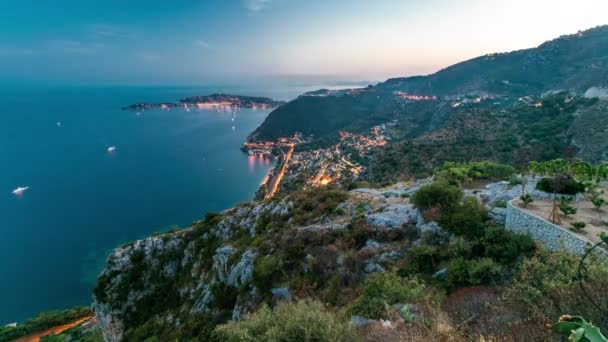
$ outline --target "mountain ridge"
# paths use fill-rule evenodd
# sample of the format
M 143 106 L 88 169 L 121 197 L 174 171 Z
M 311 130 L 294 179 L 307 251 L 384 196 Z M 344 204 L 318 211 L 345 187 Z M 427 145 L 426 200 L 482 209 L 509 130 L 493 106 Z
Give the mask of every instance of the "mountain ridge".
M 455 98 L 469 96 L 485 98 L 519 97 L 529 95 L 539 96 L 545 92 L 553 90 L 572 90 L 581 94 L 592 87 L 602 88 L 608 84 L 608 26 L 600 26 L 576 34 L 563 36 L 544 43 L 535 48 L 521 50 L 505 53 L 484 55 L 445 68 L 431 75 L 393 78 L 374 86 L 318 96 L 301 96 L 274 110 L 267 118 L 249 137 L 248 141 L 273 140 L 299 132 L 322 140 L 335 141 L 337 132 L 341 129 L 363 131 L 374 125 L 389 121 L 418 105 L 410 101 L 402 101 L 401 95 L 438 97 L 441 101 L 450 101 Z

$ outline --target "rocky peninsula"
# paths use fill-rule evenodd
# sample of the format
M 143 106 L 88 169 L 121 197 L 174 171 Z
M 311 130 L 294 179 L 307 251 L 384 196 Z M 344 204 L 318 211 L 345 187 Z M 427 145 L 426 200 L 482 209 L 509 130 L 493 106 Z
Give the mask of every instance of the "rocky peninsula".
M 242 108 L 265 109 L 273 109 L 285 103 L 284 101 L 277 101 L 267 97 L 261 97 L 234 95 L 216 93 L 216 94 L 200 96 L 194 96 L 183 98 L 177 103 L 172 102 L 156 103 L 138 103 L 129 105 L 122 108 L 124 110 L 143 110 L 157 108 L 165 109 L 177 107 L 182 107 L 187 108 L 191 107 L 206 108 Z

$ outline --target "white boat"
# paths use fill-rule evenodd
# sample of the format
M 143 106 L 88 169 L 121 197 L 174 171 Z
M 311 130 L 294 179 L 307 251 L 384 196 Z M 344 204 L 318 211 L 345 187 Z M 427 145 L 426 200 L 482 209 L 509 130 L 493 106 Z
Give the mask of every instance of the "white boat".
M 29 186 L 24 186 L 26 187 L 18 187 L 11 192 L 15 195 L 22 195 L 25 191 L 29 189 Z
M 116 149 L 116 147 L 115 146 L 111 146 L 107 148 L 107 152 L 111 153 L 115 151 Z
M 59 120 L 57 123 L 57 127 L 61 127 L 61 123 Z

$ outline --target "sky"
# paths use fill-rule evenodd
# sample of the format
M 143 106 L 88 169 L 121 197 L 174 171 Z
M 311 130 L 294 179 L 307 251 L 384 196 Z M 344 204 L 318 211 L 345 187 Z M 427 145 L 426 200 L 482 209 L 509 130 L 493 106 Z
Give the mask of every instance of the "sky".
M 604 0 L 412 0 L 103 0 L 1 0 L 0 5 L 0 83 L 6 84 L 129 85 L 186 85 L 250 82 L 279 79 L 302 83 L 324 81 L 379 81 L 391 77 L 428 74 L 460 61 L 488 53 L 509 51 L 537 46 L 549 39 L 608 23 L 608 1 Z

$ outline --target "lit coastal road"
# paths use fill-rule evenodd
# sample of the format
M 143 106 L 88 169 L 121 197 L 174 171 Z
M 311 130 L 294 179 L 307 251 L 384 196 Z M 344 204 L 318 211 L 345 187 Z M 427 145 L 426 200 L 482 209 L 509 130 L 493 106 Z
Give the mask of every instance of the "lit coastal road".
M 294 144 L 290 144 L 286 146 L 290 147 L 286 154 L 283 152 L 284 159 L 279 171 L 273 178 L 270 182 L 267 193 L 266 192 L 265 199 L 273 197 L 277 190 L 284 175 L 292 156 L 294 149 Z

